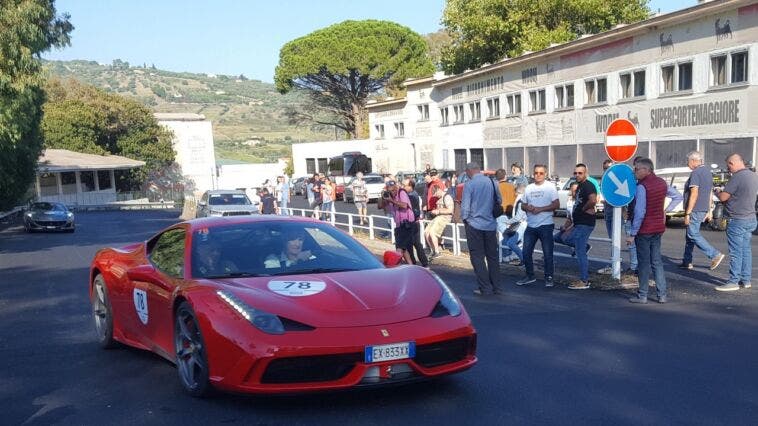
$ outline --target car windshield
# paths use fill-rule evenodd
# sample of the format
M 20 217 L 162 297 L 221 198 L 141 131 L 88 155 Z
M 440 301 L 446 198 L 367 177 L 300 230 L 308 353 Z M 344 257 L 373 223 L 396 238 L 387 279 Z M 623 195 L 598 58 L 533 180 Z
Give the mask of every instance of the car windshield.
M 366 183 L 376 184 L 377 183 L 384 183 L 384 181 L 382 177 L 376 176 L 371 176 L 369 177 L 365 177 L 364 179 Z
M 31 206 L 31 210 L 36 211 L 42 212 L 53 211 L 62 212 L 66 211 L 65 207 L 61 204 L 51 203 L 43 202 L 45 203 L 35 203 Z
M 246 205 L 251 204 L 246 195 L 242 194 L 236 194 L 230 193 L 228 194 L 214 194 L 210 195 L 209 202 L 210 205 Z
M 191 262 L 193 276 L 200 278 L 226 278 L 256 276 L 271 276 L 361 270 L 381 268 L 382 264 L 366 249 L 354 239 L 328 224 L 304 222 L 266 222 L 231 224 L 199 229 L 192 236 Z

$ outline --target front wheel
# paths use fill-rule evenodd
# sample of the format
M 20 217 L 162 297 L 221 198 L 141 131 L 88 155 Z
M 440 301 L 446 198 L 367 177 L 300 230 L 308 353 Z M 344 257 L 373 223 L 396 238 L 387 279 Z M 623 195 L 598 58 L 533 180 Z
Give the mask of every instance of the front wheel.
M 97 275 L 93 283 L 92 301 L 91 300 L 96 331 L 99 344 L 106 349 L 114 348 L 117 344 L 113 337 L 113 317 L 112 310 L 105 281 L 102 275 Z
M 195 397 L 203 397 L 208 395 L 211 389 L 209 378 L 209 370 L 205 346 L 197 320 L 193 310 L 189 303 L 182 302 L 176 312 L 175 319 L 174 339 L 176 354 L 176 363 L 180 381 L 186 392 Z

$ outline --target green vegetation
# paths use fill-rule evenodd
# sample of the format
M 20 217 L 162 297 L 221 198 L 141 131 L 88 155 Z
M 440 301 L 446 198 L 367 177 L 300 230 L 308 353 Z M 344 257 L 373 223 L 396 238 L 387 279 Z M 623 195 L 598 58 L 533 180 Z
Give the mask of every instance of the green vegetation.
M 276 89 L 281 93 L 289 93 L 297 88 L 304 91 L 311 97 L 305 108 L 289 109 L 290 122 L 297 123 L 310 122 L 325 126 L 340 128 L 353 138 L 362 137 L 366 129 L 365 105 L 370 96 L 375 95 L 386 89 L 400 86 L 404 79 L 430 75 L 434 70 L 425 41 L 410 29 L 395 23 L 384 21 L 366 20 L 362 21 L 347 21 L 321 29 L 285 44 L 280 51 L 280 59 L 275 74 Z
M 460 73 L 467 69 L 474 69 L 486 63 L 494 63 L 506 56 L 515 57 L 526 51 L 537 51 L 548 47 L 552 43 L 564 43 L 575 39 L 584 34 L 595 34 L 612 28 L 616 25 L 632 23 L 646 18 L 649 14 L 648 0 L 622 0 L 618 1 L 596 0 L 448 0 L 441 21 L 452 38 L 452 43 L 442 51 L 442 68 L 448 73 Z
M 38 55 L 52 47 L 62 47 L 69 44 L 69 35 L 73 28 L 67 15 L 58 16 L 51 0 L 0 0 L 0 211 L 8 210 L 22 201 L 35 177 L 36 165 L 42 149 L 42 139 L 39 132 L 44 94 L 42 87 L 44 80 Z
M 122 60 L 116 60 L 110 65 L 100 65 L 93 61 L 46 61 L 48 73 L 52 76 L 64 79 L 72 78 L 99 88 L 131 98 L 157 112 L 186 113 L 202 114 L 212 121 L 217 160 L 235 160 L 259 162 L 269 158 L 287 157 L 292 142 L 330 140 L 334 138 L 333 127 L 323 130 L 317 127 L 290 124 L 286 114 L 287 108 L 300 109 L 308 98 L 302 91 L 294 91 L 285 95 L 280 95 L 272 84 L 249 79 L 244 76 L 215 76 L 195 73 L 162 71 L 151 65 L 146 68 L 130 66 Z M 247 141 L 264 141 L 269 143 L 268 148 L 277 152 L 259 153 L 256 148 L 243 145 Z M 239 146 L 241 150 L 235 151 L 234 146 Z
M 148 177 L 168 167 L 174 160 L 174 152 L 171 142 L 171 134 L 164 128 L 158 124 L 151 110 L 134 100 L 98 89 L 73 80 L 62 82 L 56 79 L 50 79 L 46 87 L 48 99 L 44 106 L 44 116 L 41 126 L 46 148 L 66 149 L 77 152 L 97 154 L 114 154 L 145 161 L 147 166 L 123 175 L 124 181 L 120 182 L 120 187 L 124 189 L 136 188 L 146 181 Z

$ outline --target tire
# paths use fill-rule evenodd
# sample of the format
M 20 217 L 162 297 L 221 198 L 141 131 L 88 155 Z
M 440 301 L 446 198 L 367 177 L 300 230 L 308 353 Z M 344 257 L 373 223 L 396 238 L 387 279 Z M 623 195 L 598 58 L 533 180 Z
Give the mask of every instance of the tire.
M 113 336 L 113 314 L 112 308 L 108 294 L 107 286 L 102 275 L 97 275 L 93 282 L 92 300 L 91 301 L 92 305 L 93 319 L 95 323 L 95 328 L 99 345 L 105 349 L 111 349 L 118 345 Z
M 194 312 L 189 303 L 185 301 L 180 304 L 175 314 L 174 325 L 174 339 L 177 371 L 179 375 L 180 383 L 186 392 L 190 395 L 197 398 L 208 396 L 212 389 L 209 379 L 209 367 L 203 338 Z

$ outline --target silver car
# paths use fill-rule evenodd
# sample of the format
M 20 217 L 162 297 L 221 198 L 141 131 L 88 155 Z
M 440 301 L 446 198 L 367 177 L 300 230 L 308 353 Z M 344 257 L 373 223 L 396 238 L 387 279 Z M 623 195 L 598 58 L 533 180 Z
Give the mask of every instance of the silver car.
M 385 185 L 383 177 L 379 175 L 365 175 L 364 179 L 366 186 L 368 198 L 368 201 L 377 200 L 381 197 L 381 193 L 384 189 Z M 345 185 L 343 200 L 347 203 L 355 201 L 354 200 L 352 184 L 355 179 L 354 177 L 352 180 Z
M 238 190 L 211 190 L 205 192 L 198 203 L 196 213 L 196 218 L 214 216 L 218 217 L 223 216 L 250 215 L 259 213 L 258 205 L 250 201 L 244 191 Z
M 35 202 L 30 205 L 23 217 L 24 228 L 27 232 L 40 231 L 56 231 L 75 232 L 75 220 L 74 213 L 70 211 L 64 204 L 56 202 Z

